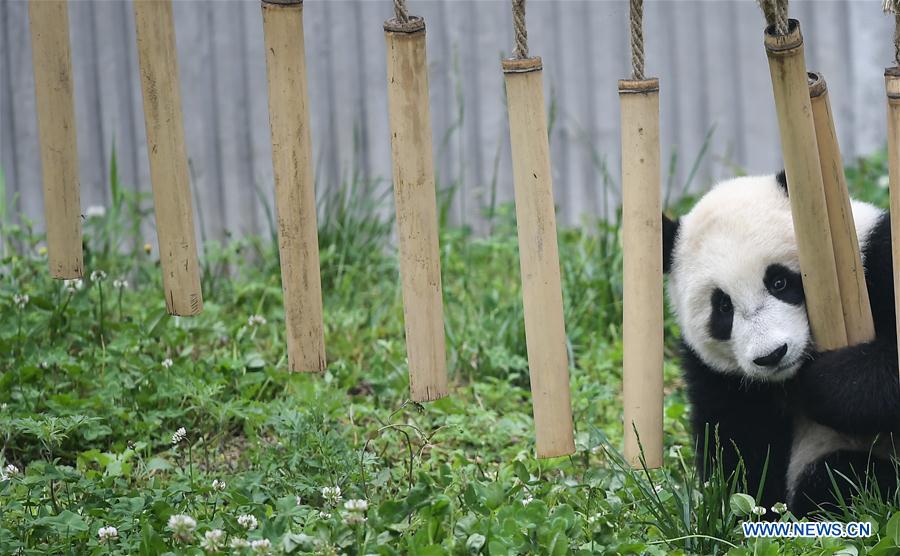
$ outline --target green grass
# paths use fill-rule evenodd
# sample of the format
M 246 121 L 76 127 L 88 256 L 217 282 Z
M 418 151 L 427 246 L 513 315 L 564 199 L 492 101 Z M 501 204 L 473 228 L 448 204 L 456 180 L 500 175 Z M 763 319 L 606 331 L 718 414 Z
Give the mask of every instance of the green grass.
M 570 458 L 535 460 L 513 207 L 489 203 L 491 236 L 477 238 L 464 229 L 443 227 L 441 251 L 451 397 L 422 406 L 408 401 L 402 309 L 396 256 L 390 243 L 390 184 L 353 179 L 319 208 L 328 370 L 320 376 L 286 373 L 280 279 L 273 235 L 203 246 L 205 311 L 195 319 L 166 316 L 155 247 L 146 253 L 139 226 L 147 216 L 146 201 L 120 185 L 113 165 L 111 176 L 113 207 L 85 223 L 86 267 L 107 272 L 106 280 L 86 278 L 81 289 L 50 280 L 40 237 L 4 216 L 0 300 L 0 464 L 13 466 L 0 481 L 0 554 L 200 554 L 205 533 L 219 528 L 226 546 L 236 539 L 269 540 L 271 552 L 333 554 L 672 554 L 864 554 L 896 554 L 900 543 L 900 513 L 863 492 L 855 511 L 838 517 L 872 519 L 879 535 L 865 540 L 744 541 L 738 526 L 755 503 L 742 491 L 740 477 L 718 476 L 702 485 L 693 468 L 686 407 L 674 347 L 678 330 L 667 322 L 665 467 L 660 470 L 631 470 L 617 450 L 621 443 L 621 255 L 618 224 L 599 222 L 559 232 L 577 450 Z M 872 185 L 885 170 L 880 154 L 850 170 L 853 188 L 883 202 L 883 191 Z M 171 516 L 190 515 L 197 527 L 174 531 L 168 526 Z M 343 508 L 349 498 L 368 501 L 364 514 Z M 98 530 L 116 526 L 118 538 L 100 541 Z M 253 515 L 259 526 L 248 531 L 237 518 Z M 330 487 L 340 487 L 342 502 L 326 495 Z M 173 445 L 173 434 L 183 426 L 185 438 Z

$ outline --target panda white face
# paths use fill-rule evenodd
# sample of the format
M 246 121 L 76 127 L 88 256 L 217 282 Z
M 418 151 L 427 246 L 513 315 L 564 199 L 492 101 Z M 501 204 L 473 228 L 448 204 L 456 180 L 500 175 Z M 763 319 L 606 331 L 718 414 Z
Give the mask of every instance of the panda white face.
M 721 183 L 703 197 L 689 213 L 680 219 L 671 255 L 668 294 L 685 342 L 711 369 L 759 381 L 782 381 L 792 377 L 803 363 L 811 344 L 811 333 L 805 306 L 789 199 L 784 188 L 774 176 L 738 178 Z

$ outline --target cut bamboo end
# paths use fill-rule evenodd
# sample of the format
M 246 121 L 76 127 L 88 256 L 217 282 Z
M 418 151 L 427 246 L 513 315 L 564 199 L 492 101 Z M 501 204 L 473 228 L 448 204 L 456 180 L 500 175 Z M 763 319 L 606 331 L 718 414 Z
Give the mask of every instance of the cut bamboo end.
M 391 20 L 385 23 L 389 117 L 390 121 L 395 202 L 411 398 L 415 401 L 432 401 L 448 395 L 437 213 L 429 100 L 428 71 L 424 21 L 416 19 L 421 25 L 412 26 Z M 397 31 L 394 23 L 404 27 Z
M 539 458 L 562 456 L 573 453 L 575 448 L 570 397 L 568 364 L 556 227 L 546 115 L 544 102 L 542 72 L 539 67 L 523 71 L 507 71 L 507 67 L 523 67 L 503 61 L 505 76 L 510 132 L 526 336 L 536 434 L 536 451 Z
M 663 279 L 660 178 L 659 83 L 657 79 L 620 81 L 623 213 L 623 346 L 624 455 L 633 467 L 662 467 L 663 449 Z
M 303 27 L 303 2 L 281 3 L 262 1 L 262 10 L 268 86 L 272 155 L 275 186 L 275 204 L 278 233 L 289 370 L 296 372 L 322 372 L 326 366 L 322 298 L 317 231 L 317 221 Z
M 809 87 L 815 131 L 832 240 L 843 314 L 848 344 L 853 345 L 869 342 L 876 338 L 870 303 L 849 194 L 826 82 L 820 74 L 809 73 Z
M 888 138 L 888 157 L 889 173 L 891 226 L 895 306 L 898 323 L 900 325 L 900 67 L 892 67 L 885 71 L 886 94 L 887 98 Z M 898 350 L 900 350 L 900 337 L 898 337 Z
M 778 120 L 801 271 L 810 323 L 815 342 L 820 351 L 835 349 L 848 345 L 826 201 L 804 58 L 803 41 L 799 23 L 790 19 L 790 33 L 785 36 L 775 36 L 770 28 L 766 33 L 765 42 Z
M 171 0 L 133 2 L 150 168 L 160 259 L 167 310 L 170 314 L 182 316 L 196 315 L 202 311 L 202 297 L 187 160 L 184 141 L 183 117 L 179 87 L 177 57 Z
M 49 269 L 51 277 L 58 279 L 73 279 L 83 277 L 82 228 L 80 201 L 80 183 L 67 2 L 63 0 L 30 0 L 29 11 L 41 162 Z
M 541 57 L 532 57 L 530 58 L 510 58 L 502 60 L 501 65 L 504 73 L 525 73 L 542 70 L 542 61 Z

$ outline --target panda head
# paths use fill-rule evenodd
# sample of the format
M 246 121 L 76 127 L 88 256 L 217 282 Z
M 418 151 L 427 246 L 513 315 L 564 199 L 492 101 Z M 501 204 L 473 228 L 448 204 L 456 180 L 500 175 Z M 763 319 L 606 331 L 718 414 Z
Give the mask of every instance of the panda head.
M 743 177 L 720 183 L 704 196 L 688 214 L 675 221 L 664 218 L 664 265 L 669 277 L 668 294 L 685 342 L 707 366 L 718 372 L 740 376 L 749 380 L 777 382 L 792 378 L 802 364 L 811 345 L 811 331 L 806 311 L 790 205 L 783 173 L 777 176 Z

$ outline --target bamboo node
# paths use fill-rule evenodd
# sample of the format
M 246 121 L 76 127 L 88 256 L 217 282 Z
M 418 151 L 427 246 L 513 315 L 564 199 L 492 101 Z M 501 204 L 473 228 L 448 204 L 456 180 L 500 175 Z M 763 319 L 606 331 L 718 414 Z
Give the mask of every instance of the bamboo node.
M 827 92 L 827 85 L 822 75 L 817 72 L 808 72 L 808 81 L 810 98 L 817 98 Z
M 789 32 L 785 35 L 778 35 L 775 27 L 771 25 L 766 28 L 764 41 L 766 50 L 770 54 L 782 54 L 786 55 L 795 50 L 803 46 L 803 38 L 800 27 L 799 21 L 795 19 L 789 19 Z
M 503 73 L 527 73 L 542 70 L 542 61 L 541 57 L 532 57 L 530 58 L 508 58 L 501 61 Z
M 624 79 L 618 81 L 618 92 L 621 94 L 645 94 L 659 91 L 659 78 L 646 78 L 641 80 L 628 80 Z
M 423 18 L 419 16 L 410 15 L 406 21 L 402 21 L 395 17 L 385 21 L 383 27 L 386 32 L 391 32 L 412 34 L 424 31 L 425 29 L 425 22 Z

